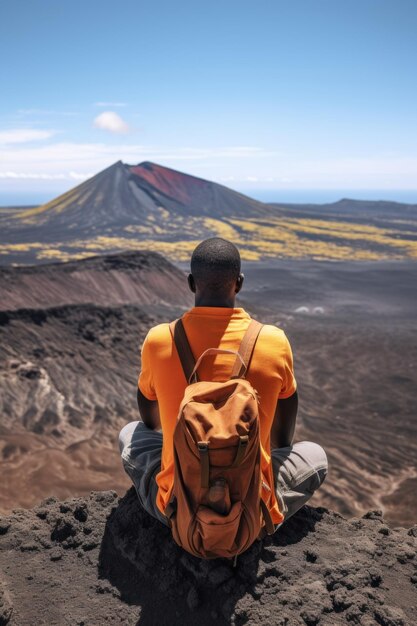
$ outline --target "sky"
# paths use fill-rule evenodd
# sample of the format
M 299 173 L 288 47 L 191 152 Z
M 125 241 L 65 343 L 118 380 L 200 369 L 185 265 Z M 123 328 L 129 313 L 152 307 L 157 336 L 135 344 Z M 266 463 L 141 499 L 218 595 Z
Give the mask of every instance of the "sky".
M 230 186 L 254 196 L 280 199 L 294 192 L 306 195 L 355 191 L 356 196 L 406 197 L 417 203 L 417 4 L 416 0 L 213 0 L 203 3 L 187 0 L 110 2 L 106 0 L 15 0 L 0 3 L 0 204 L 35 203 L 51 199 L 120 159 L 132 164 L 147 160 Z

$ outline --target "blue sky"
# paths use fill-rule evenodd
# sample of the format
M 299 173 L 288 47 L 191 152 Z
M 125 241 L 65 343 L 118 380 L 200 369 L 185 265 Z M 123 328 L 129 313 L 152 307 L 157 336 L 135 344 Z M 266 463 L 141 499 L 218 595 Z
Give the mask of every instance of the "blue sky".
M 33 197 L 33 202 L 55 196 L 119 159 L 133 164 L 147 159 L 255 194 L 260 190 L 283 193 L 287 190 L 387 190 L 417 190 L 417 2 L 411 0 L 280 0 L 191 2 L 182 0 L 156 3 L 126 0 L 120 4 L 107 1 L 14 0 L 0 5 L 0 48 L 2 87 L 0 102 L 0 198 Z

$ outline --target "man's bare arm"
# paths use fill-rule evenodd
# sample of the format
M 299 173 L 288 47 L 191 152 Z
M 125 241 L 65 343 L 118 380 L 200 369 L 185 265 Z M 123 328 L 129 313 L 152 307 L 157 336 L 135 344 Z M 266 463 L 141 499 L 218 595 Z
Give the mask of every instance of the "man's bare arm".
M 271 430 L 271 448 L 277 448 L 290 446 L 292 444 L 295 430 L 298 407 L 298 394 L 296 390 L 293 395 L 288 398 L 278 400 L 273 424 Z
M 137 400 L 140 416 L 144 424 L 149 428 L 153 430 L 160 430 L 161 428 L 159 412 L 159 408 L 157 400 L 150 400 L 143 395 L 138 387 L 137 394 Z

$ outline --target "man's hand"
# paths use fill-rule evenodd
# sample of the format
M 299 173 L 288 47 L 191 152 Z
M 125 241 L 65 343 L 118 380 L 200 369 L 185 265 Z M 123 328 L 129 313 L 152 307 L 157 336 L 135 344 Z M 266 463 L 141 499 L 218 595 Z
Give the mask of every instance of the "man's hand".
M 277 448 L 291 446 L 293 439 L 295 430 L 298 405 L 298 394 L 296 390 L 293 395 L 288 398 L 278 400 L 273 424 L 271 430 L 271 448 Z
M 153 430 L 160 430 L 161 428 L 159 412 L 159 408 L 157 400 L 150 400 L 143 395 L 138 387 L 137 394 L 137 400 L 140 416 L 144 424 L 149 428 Z

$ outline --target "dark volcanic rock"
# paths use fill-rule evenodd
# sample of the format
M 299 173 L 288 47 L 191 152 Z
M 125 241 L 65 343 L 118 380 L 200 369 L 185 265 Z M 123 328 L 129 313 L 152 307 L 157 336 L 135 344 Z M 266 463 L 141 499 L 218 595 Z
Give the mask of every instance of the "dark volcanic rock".
M 361 520 L 348 521 L 329 510 L 305 507 L 282 527 L 273 537 L 254 544 L 252 548 L 238 558 L 236 567 L 226 560 L 201 561 L 185 553 L 173 542 L 169 530 L 143 512 L 132 487 L 122 499 L 113 492 L 92 492 L 89 498 L 75 498 L 62 503 L 51 497 L 34 510 L 17 510 L 1 520 L 2 528 L 9 528 L 0 538 L 0 624 L 21 625 L 44 623 L 50 625 L 72 624 L 99 625 L 104 623 L 134 625 L 194 624 L 321 625 L 353 624 L 395 626 L 412 626 L 416 605 L 416 590 L 412 579 L 416 573 L 416 537 L 405 529 L 393 529 L 389 536 L 380 533 L 381 517 L 371 513 Z M 398 554 L 406 556 L 405 560 L 398 561 Z

